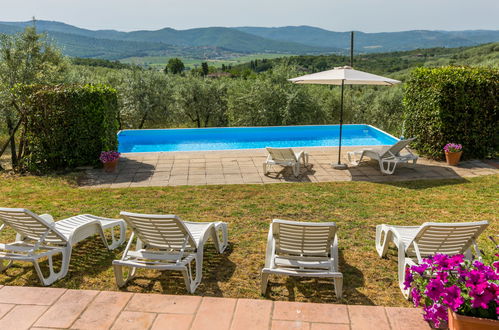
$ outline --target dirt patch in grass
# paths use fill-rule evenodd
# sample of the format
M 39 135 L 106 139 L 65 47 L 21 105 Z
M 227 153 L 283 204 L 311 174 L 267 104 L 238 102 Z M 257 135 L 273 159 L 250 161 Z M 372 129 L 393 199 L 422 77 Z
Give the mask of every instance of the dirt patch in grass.
M 232 297 L 260 298 L 260 271 L 264 263 L 265 246 L 269 223 L 275 218 L 303 221 L 335 221 L 339 227 L 340 269 L 344 274 L 344 297 L 340 300 L 335 297 L 331 280 L 324 280 L 271 277 L 270 288 L 267 298 L 277 300 L 323 302 L 394 306 L 409 306 L 400 293 L 397 283 L 397 260 L 395 250 L 391 250 L 387 259 L 379 259 L 374 248 L 375 226 L 382 223 L 405 225 L 416 225 L 428 221 L 465 221 L 488 220 L 491 224 L 479 243 L 482 249 L 489 254 L 493 251 L 493 244 L 486 236 L 499 233 L 499 204 L 499 176 L 487 176 L 470 179 L 410 181 L 390 184 L 362 182 L 310 183 L 259 185 L 196 186 L 116 189 L 80 189 L 76 187 L 74 176 L 36 177 L 0 176 L 0 205 L 7 207 L 24 207 L 38 213 L 50 213 L 57 219 L 85 213 L 117 218 L 120 211 L 151 213 L 174 213 L 186 220 L 229 222 L 230 248 L 222 255 L 218 255 L 211 244 L 207 245 L 202 282 L 197 291 L 196 295 Z M 75 247 L 68 276 L 54 284 L 55 287 L 83 289 L 117 290 L 111 265 L 112 260 L 119 257 L 122 250 L 108 252 L 98 239 L 88 239 Z M 124 291 L 187 294 L 180 275 L 170 272 L 140 271 L 138 277 L 126 287 Z M 33 268 L 30 264 L 16 263 L 0 276 L 0 284 L 40 286 Z M 0 241 L 5 242 L 14 238 L 14 232 L 7 230 L 0 233 Z

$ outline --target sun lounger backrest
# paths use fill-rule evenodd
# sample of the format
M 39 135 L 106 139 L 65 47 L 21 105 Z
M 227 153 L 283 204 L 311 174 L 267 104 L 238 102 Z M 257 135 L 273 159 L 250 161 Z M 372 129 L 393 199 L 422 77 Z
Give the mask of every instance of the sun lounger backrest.
M 26 209 L 20 208 L 0 208 L 0 220 L 5 224 L 15 230 L 19 234 L 24 237 L 37 241 L 46 233 L 47 233 L 44 239 L 45 242 L 54 243 L 66 243 L 67 241 L 64 235 L 59 232 L 55 228 L 51 228 L 51 224 L 44 219 Z M 50 232 L 46 232 L 50 229 Z
M 329 256 L 331 247 L 337 228 L 335 223 L 308 223 L 275 219 L 272 224 L 272 231 L 275 241 L 275 249 L 277 255 L 317 256 Z
M 269 153 L 274 161 L 297 161 L 295 154 L 292 148 L 274 148 L 268 147 L 266 148 Z
M 179 250 L 183 247 L 187 250 L 193 250 L 197 248 L 196 244 L 192 236 L 180 218 L 175 215 L 159 215 L 139 214 L 124 212 L 120 213 L 135 233 L 146 246 L 160 249 Z
M 414 246 L 413 242 L 417 244 L 422 257 L 433 255 L 436 253 L 440 253 L 449 255 L 462 254 L 476 241 L 481 233 L 485 230 L 488 225 L 487 221 L 480 222 L 458 223 L 437 223 L 431 222 L 425 223 L 421 226 L 419 231 L 409 246 L 408 253 L 414 253 Z
M 388 156 L 397 155 L 412 142 L 415 138 L 410 138 L 412 139 L 401 140 L 396 143 L 386 150 L 381 156 L 381 158 L 387 157 Z

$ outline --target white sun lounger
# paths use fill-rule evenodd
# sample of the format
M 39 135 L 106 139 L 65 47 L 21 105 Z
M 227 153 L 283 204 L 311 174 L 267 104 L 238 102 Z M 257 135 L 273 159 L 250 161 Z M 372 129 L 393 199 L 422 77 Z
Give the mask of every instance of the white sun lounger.
M 351 151 L 347 153 L 348 159 L 351 164 L 356 166 L 366 157 L 377 160 L 379 163 L 380 169 L 383 174 L 393 174 L 396 168 L 399 163 L 407 163 L 412 161 L 412 165 L 415 165 L 419 157 L 415 155 L 406 147 L 415 139 L 413 138 L 405 140 L 401 140 L 391 146 L 387 146 L 382 148 L 372 148 L 355 151 Z M 408 154 L 401 155 L 400 152 L 405 148 Z
M 298 152 L 294 152 L 292 148 L 275 148 L 267 147 L 266 149 L 269 154 L 266 160 L 263 164 L 264 174 L 268 174 L 268 167 L 273 165 L 288 166 L 292 167 L 293 173 L 295 177 L 299 176 L 300 172 L 301 162 L 305 168 L 308 164 L 309 154 L 303 151 Z
M 65 276 L 68 272 L 72 248 L 77 243 L 90 236 L 99 234 L 105 246 L 110 250 L 115 248 L 124 242 L 126 235 L 126 224 L 123 220 L 98 217 L 88 214 L 80 215 L 54 222 L 52 216 L 47 214 L 37 215 L 26 209 L 20 208 L 0 208 L 0 219 L 3 223 L 0 227 L 0 232 L 6 226 L 11 228 L 17 233 L 15 242 L 0 245 L 0 271 L 7 269 L 15 261 L 31 262 L 34 266 L 41 283 L 46 286 Z M 49 273 L 48 278 L 44 276 L 39 265 L 39 259 L 48 258 Z M 53 256 L 62 253 L 62 263 L 59 272 L 54 271 Z M 112 241 L 109 245 L 104 234 L 107 229 L 111 232 Z M 119 229 L 120 237 L 115 237 L 115 229 Z
M 275 219 L 270 226 L 268 237 L 265 266 L 262 270 L 262 276 L 261 293 L 265 294 L 267 287 L 269 275 L 271 274 L 306 277 L 333 278 L 336 296 L 341 299 L 342 293 L 343 275 L 338 269 L 338 247 L 337 228 L 334 222 L 327 222 L 321 223 L 315 222 L 300 222 Z
M 384 257 L 388 250 L 388 243 L 393 242 L 398 249 L 398 269 L 399 285 L 405 297 L 409 297 L 409 291 L 404 289 L 405 270 L 407 266 L 417 265 L 421 263 L 423 258 L 435 255 L 437 253 L 450 255 L 465 254 L 466 258 L 470 260 L 473 258 L 471 248 L 474 248 L 476 258 L 481 259 L 480 251 L 477 246 L 476 241 L 480 234 L 485 230 L 488 225 L 488 221 L 482 221 L 478 222 L 454 223 L 443 223 L 427 222 L 419 226 L 392 226 L 384 224 L 376 226 L 376 249 L 380 257 Z
M 114 259 L 113 264 L 116 280 L 119 287 L 123 286 L 130 280 L 135 277 L 137 268 L 153 269 L 162 271 L 167 270 L 179 271 L 183 275 L 188 292 L 193 293 L 201 282 L 203 258 L 203 248 L 206 241 L 211 237 L 219 253 L 223 253 L 228 243 L 227 224 L 223 222 L 187 222 L 174 215 L 153 215 L 122 212 L 120 213 L 133 231 L 122 257 L 119 261 Z M 191 266 L 191 261 L 195 261 L 195 277 L 193 278 Z M 137 238 L 135 250 L 130 250 L 136 234 Z M 124 268 L 129 268 L 128 273 L 124 274 Z

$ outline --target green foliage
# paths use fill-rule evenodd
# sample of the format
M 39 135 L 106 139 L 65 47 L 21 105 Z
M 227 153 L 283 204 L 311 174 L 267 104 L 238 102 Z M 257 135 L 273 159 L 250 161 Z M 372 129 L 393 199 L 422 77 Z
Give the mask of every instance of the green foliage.
M 133 65 L 124 63 L 117 61 L 112 61 L 103 59 L 89 58 L 80 58 L 76 57 L 71 59 L 71 62 L 76 65 L 82 65 L 96 67 L 103 67 L 116 69 L 120 69 L 133 68 Z
M 180 83 L 176 84 L 175 91 L 176 120 L 179 125 L 187 120 L 193 122 L 197 127 L 220 126 L 226 126 L 225 114 L 227 106 L 226 98 L 227 90 L 223 81 L 217 81 L 193 77 L 182 78 Z
M 35 27 L 26 27 L 24 32 L 12 35 L 0 35 L 0 119 L 4 119 L 7 133 L 10 137 L 11 161 L 13 169 L 17 169 L 19 159 L 24 156 L 24 131 L 19 134 L 19 147 L 16 146 L 16 131 L 24 120 L 26 111 L 21 104 L 25 95 L 19 94 L 13 95 L 14 87 L 20 84 L 51 84 L 63 81 L 67 71 L 67 63 L 58 49 L 51 44 L 44 35 L 37 34 Z
M 404 99 L 405 123 L 405 136 L 410 137 L 416 137 L 413 147 L 423 155 L 438 159 L 443 157 L 443 146 L 449 142 L 463 144 L 463 156 L 467 158 L 483 158 L 491 155 L 498 150 L 499 124 L 499 70 L 482 68 L 455 67 L 431 68 L 418 68 L 413 71 L 406 85 Z
M 168 72 L 172 73 L 173 74 L 180 74 L 184 71 L 185 67 L 182 61 L 178 58 L 173 58 L 169 60 L 167 66 Z
M 21 87 L 21 91 L 25 94 L 30 94 L 26 104 L 30 109 L 27 119 L 26 128 L 26 155 L 23 159 L 22 167 L 31 172 L 43 172 L 80 166 L 97 164 L 100 151 L 114 150 L 117 146 L 117 133 L 118 129 L 117 116 L 118 108 L 116 90 L 104 85 L 66 86 L 65 85 L 37 87 L 33 86 Z

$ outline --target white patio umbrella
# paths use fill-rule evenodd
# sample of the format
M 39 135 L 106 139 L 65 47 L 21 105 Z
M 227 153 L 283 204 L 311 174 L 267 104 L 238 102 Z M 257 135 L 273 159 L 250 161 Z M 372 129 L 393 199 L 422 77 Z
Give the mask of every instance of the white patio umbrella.
M 341 85 L 340 118 L 340 124 L 339 147 L 338 160 L 337 164 L 332 164 L 336 168 L 346 168 L 346 164 L 341 164 L 341 149 L 342 135 L 343 113 L 343 107 L 344 85 L 382 85 L 391 86 L 400 83 L 400 81 L 356 70 L 349 66 L 342 67 L 335 67 L 334 69 L 306 75 L 290 79 L 288 80 L 297 84 L 313 84 L 336 85 Z

